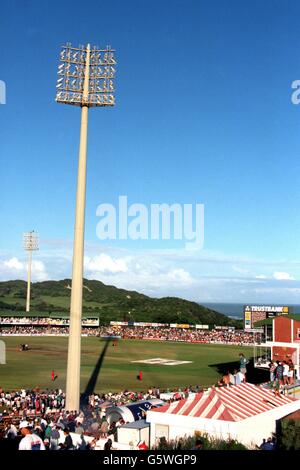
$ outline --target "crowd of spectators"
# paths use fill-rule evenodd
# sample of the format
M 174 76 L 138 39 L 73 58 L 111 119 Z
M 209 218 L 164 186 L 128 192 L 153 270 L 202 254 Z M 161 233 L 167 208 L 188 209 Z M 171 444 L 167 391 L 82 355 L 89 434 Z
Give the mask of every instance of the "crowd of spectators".
M 18 325 L 8 327 L 0 327 L 0 335 L 6 336 L 13 335 L 19 336 L 26 335 L 35 336 L 44 335 L 48 335 L 61 336 L 69 334 L 69 327 L 57 326 L 52 326 L 50 325 L 46 326 L 22 325 L 24 326 Z M 82 327 L 82 335 L 87 336 L 99 336 L 99 328 Z
M 172 341 L 198 343 L 227 344 L 240 345 L 252 345 L 255 341 L 253 333 L 247 332 L 240 330 L 218 329 L 206 330 L 190 328 L 188 329 L 183 328 L 139 326 L 114 326 L 86 327 L 82 326 L 82 334 L 90 336 L 117 336 L 123 339 L 158 340 L 163 341 Z M 67 335 L 69 332 L 69 327 L 48 325 L 43 326 L 41 323 L 41 326 L 29 325 L 15 325 L 10 327 L 6 326 L 0 327 L 0 335 Z
M 114 327 L 114 333 L 125 339 L 139 339 L 158 340 L 203 343 L 213 343 L 245 345 L 254 343 L 254 338 L 253 334 L 242 330 L 227 330 L 215 329 L 209 330 L 177 328 L 167 327 L 163 328 L 155 327 L 137 327 L 123 326 L 121 327 Z
M 0 408 L 10 410 L 16 415 L 21 416 L 25 416 L 28 414 L 39 412 L 44 413 L 50 410 L 60 410 L 64 408 L 65 404 L 65 394 L 60 390 L 47 390 L 42 393 L 38 390 L 27 390 L 23 389 L 19 391 L 5 392 L 0 389 Z
M 47 325 L 52 324 L 65 325 L 69 324 L 69 319 L 67 318 L 60 318 L 54 319 L 56 318 L 40 317 L 25 317 L 21 316 L 23 317 L 1 317 L 0 319 L 0 323 L 2 324 L 15 325 Z
M 90 450 L 97 449 L 99 439 L 108 439 L 102 448 L 106 449 L 111 448 L 113 442 L 117 441 L 117 428 L 127 423 L 121 418 L 117 421 L 108 422 L 106 411 L 111 406 L 121 406 L 136 402 L 138 400 L 147 400 L 160 397 L 160 390 L 156 387 L 152 387 L 145 391 L 137 392 L 126 390 L 115 393 L 111 392 L 104 394 L 93 393 L 79 412 L 65 410 L 65 393 L 60 389 L 41 391 L 37 389 L 6 392 L 0 389 L 0 447 L 18 449 L 23 435 L 27 437 L 29 445 L 33 442 L 40 446 L 40 450 L 49 450 Z M 183 390 L 177 388 L 171 392 L 167 390 L 172 396 L 169 401 L 178 400 L 189 395 L 193 391 L 199 391 L 198 385 L 194 387 L 187 387 Z M 78 434 L 80 438 L 75 441 L 73 433 Z
M 0 410 L 5 410 L 0 413 L 0 417 L 7 414 L 13 416 L 26 418 L 26 416 L 39 413 L 44 414 L 61 412 L 65 406 L 65 394 L 61 389 L 57 389 L 41 391 L 39 389 L 25 390 L 6 392 L 0 389 Z M 160 398 L 161 393 L 171 394 L 170 401 L 181 399 L 189 396 L 189 393 L 198 393 L 201 389 L 200 385 L 186 387 L 183 389 L 179 388 L 162 390 L 163 392 L 157 387 L 151 387 L 144 391 L 135 391 L 125 390 L 118 392 L 109 392 L 102 394 L 93 393 L 88 398 L 86 406 L 88 409 L 101 412 L 103 409 L 103 403 L 106 409 L 107 406 L 121 406 L 133 403 L 139 400 L 148 400 L 154 398 Z
M 22 317 L 24 316 L 16 317 L 8 317 L 0 316 L 0 325 L 21 325 L 19 326 L 28 325 L 43 325 L 47 326 L 51 325 L 56 326 L 68 326 L 70 321 L 69 322 L 69 318 L 64 318 L 38 317 Z M 99 326 L 99 318 L 83 318 L 82 322 L 83 326 Z
M 162 393 L 171 395 L 167 402 L 177 401 L 183 398 L 188 398 L 190 393 L 196 393 L 201 390 L 199 386 L 190 386 L 183 389 L 177 388 L 172 391 L 168 390 L 162 392 L 156 387 L 150 387 L 146 392 L 134 392 L 127 390 L 116 393 L 97 394 L 93 393 L 79 412 L 65 410 L 65 393 L 60 389 L 42 391 L 38 389 L 7 392 L 0 389 L 0 449 L 11 450 L 30 450 L 32 445 L 37 446 L 41 450 L 105 450 L 114 449 L 113 445 L 118 442 L 118 428 L 126 423 L 122 417 L 117 421 L 109 421 L 107 411 L 111 406 L 121 406 L 130 404 L 140 400 L 147 400 L 161 397 Z M 273 450 L 276 446 L 276 441 L 274 437 L 263 441 L 256 449 L 267 450 Z M 225 383 L 220 383 L 219 386 L 229 386 Z
M 102 394 L 94 393 L 87 397 L 83 395 L 79 412 L 65 410 L 65 393 L 60 389 L 54 389 L 42 391 L 38 389 L 11 391 L 0 390 L 0 448 L 30 450 L 33 445 L 42 450 L 95 450 L 102 449 L 107 450 L 114 449 L 113 445 L 118 439 L 118 427 L 127 424 L 121 416 L 118 421 L 111 421 L 106 412 L 113 406 L 119 407 L 142 401 L 157 398 L 170 403 L 205 390 L 200 385 L 190 386 L 183 388 L 162 390 L 158 387 L 153 386 L 144 391 L 135 391 L 125 390 L 118 392 L 110 392 Z M 246 381 L 246 365 L 250 362 L 240 352 L 240 368 L 226 374 L 211 388 L 234 386 Z M 276 442 L 273 437 L 263 441 L 257 449 L 266 450 L 275 450 Z

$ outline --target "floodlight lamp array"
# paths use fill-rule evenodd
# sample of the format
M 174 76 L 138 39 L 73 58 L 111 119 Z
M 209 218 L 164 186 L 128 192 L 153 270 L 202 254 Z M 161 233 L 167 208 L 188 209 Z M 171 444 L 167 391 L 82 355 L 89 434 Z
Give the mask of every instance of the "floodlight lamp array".
M 100 49 L 96 47 L 90 50 L 82 46 L 78 48 L 73 48 L 69 42 L 62 49 L 60 56 L 61 63 L 58 67 L 58 73 L 56 101 L 62 103 L 80 106 L 84 105 L 89 107 L 98 106 L 112 106 L 115 104 L 114 89 L 114 82 L 116 61 L 114 55 L 114 51 L 108 46 L 104 49 Z M 88 93 L 84 96 L 84 85 L 85 79 L 87 58 L 89 61 L 89 70 Z
M 32 232 L 27 232 L 23 234 L 23 239 L 24 249 L 28 251 L 34 251 L 39 249 L 38 242 L 38 236 L 37 232 L 31 231 Z

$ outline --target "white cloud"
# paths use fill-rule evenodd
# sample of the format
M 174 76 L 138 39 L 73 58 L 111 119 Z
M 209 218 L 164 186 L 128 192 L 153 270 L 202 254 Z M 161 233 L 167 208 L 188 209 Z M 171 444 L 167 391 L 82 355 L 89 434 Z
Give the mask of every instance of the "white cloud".
M 175 281 L 179 281 L 185 283 L 189 283 L 193 282 L 192 278 L 189 272 L 181 268 L 177 269 L 174 269 L 168 272 L 167 274 L 167 278 L 172 280 Z
M 294 279 L 300 279 L 300 262 L 284 260 L 258 260 L 211 252 L 203 250 L 191 253 L 184 250 L 129 249 L 113 246 L 85 243 L 85 278 L 94 279 L 121 288 L 137 291 L 154 297 L 175 296 L 201 302 L 274 303 L 300 303 L 300 282 Z M 72 263 L 72 243 L 57 245 L 49 243 L 46 248 L 33 255 L 32 281 L 42 281 L 48 279 L 63 279 L 71 277 Z M 0 280 L 19 279 L 27 280 L 27 260 L 26 253 L 20 252 L 0 252 Z
M 24 269 L 24 265 L 17 259 L 19 258 L 14 257 L 6 261 L 3 262 L 4 266 L 5 266 L 10 269 L 15 270 L 20 270 Z
M 273 273 L 273 278 L 277 280 L 295 280 L 295 278 L 288 273 L 286 272 L 277 271 Z
M 0 275 L 1 279 L 5 280 L 10 279 L 27 279 L 27 261 L 20 261 L 17 257 L 13 257 L 7 260 L 0 262 Z M 39 260 L 32 260 L 32 281 L 41 281 L 49 279 L 44 262 Z
M 33 280 L 39 281 L 43 281 L 49 279 L 49 277 L 46 271 L 46 269 L 45 265 L 42 261 L 38 260 L 33 260 L 32 263 L 32 276 Z
M 128 268 L 127 264 L 129 259 L 127 258 L 118 258 L 114 259 L 110 256 L 103 253 L 99 255 L 92 258 L 87 256 L 85 259 L 85 270 L 89 272 L 98 273 L 113 273 L 127 272 Z
M 249 273 L 249 270 L 238 266 L 233 265 L 232 268 L 235 271 L 242 274 L 246 274 Z

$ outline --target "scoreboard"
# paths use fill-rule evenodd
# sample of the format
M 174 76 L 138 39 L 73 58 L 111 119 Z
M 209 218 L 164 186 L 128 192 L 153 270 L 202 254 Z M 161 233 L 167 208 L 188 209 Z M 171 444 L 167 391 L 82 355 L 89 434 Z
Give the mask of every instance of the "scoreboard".
M 244 328 L 245 330 L 253 328 L 255 322 L 269 318 L 273 318 L 279 315 L 289 314 L 289 306 L 261 305 L 246 305 L 244 308 Z

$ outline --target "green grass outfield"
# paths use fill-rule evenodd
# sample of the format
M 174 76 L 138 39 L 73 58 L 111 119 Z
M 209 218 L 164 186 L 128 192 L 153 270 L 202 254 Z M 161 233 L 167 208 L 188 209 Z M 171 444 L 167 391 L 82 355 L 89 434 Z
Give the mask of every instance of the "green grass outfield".
M 113 347 L 111 341 L 107 348 L 95 389 L 98 393 L 119 391 L 126 388 L 135 391 L 145 390 L 152 386 L 158 386 L 163 389 L 193 385 L 208 386 L 220 379 L 220 369 L 218 365 L 229 363 L 229 368 L 233 369 L 233 362 L 239 363 L 238 352 L 243 352 L 249 359 L 252 355 L 254 348 L 225 345 L 195 344 L 183 343 L 133 340 L 120 340 L 118 347 Z M 48 388 L 65 388 L 68 337 L 0 337 L 6 343 L 6 365 L 0 365 L 0 389 L 9 390 L 39 387 L 43 389 Z M 106 344 L 104 340 L 94 337 L 82 337 L 81 391 L 84 391 L 96 364 Z M 192 361 L 192 363 L 173 366 L 153 365 L 133 363 L 131 361 L 154 358 L 159 358 Z M 28 343 L 32 350 L 20 352 L 18 348 L 20 343 Z M 58 375 L 56 382 L 51 382 L 51 372 L 53 368 Z M 139 382 L 136 377 L 140 369 L 143 371 L 143 381 Z

